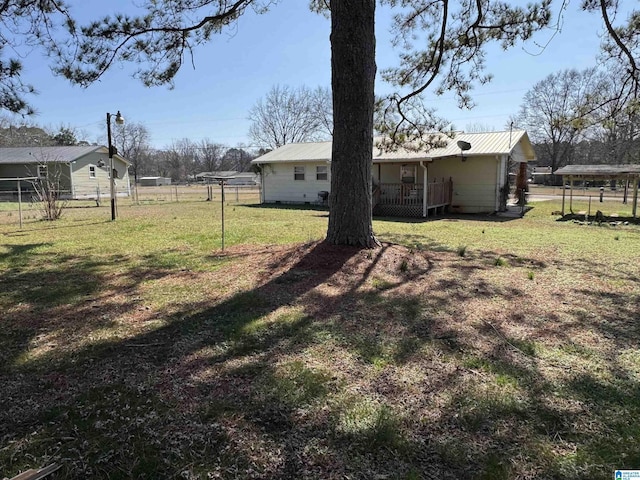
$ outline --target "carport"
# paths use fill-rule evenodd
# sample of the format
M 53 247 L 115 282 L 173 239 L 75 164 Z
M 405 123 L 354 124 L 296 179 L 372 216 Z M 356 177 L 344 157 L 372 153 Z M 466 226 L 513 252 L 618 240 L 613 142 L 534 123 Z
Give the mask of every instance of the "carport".
M 632 165 L 569 165 L 556 170 L 554 174 L 562 176 L 564 186 L 567 182 L 570 186 L 569 192 L 570 198 L 570 204 L 569 209 L 572 210 L 573 189 L 574 181 L 578 180 L 585 181 L 623 181 L 626 185 L 631 185 L 632 191 L 632 214 L 635 219 L 637 215 L 638 191 L 640 180 L 640 165 L 636 164 Z M 566 189 L 563 189 L 562 206 L 562 214 L 564 217 L 565 211 L 565 205 Z

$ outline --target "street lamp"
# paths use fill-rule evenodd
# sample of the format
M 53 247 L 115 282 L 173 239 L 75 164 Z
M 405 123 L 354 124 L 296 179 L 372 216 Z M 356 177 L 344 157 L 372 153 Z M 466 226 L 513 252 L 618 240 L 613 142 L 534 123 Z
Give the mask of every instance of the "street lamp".
M 110 187 L 111 209 L 111 219 L 113 222 L 116 218 L 116 203 L 114 170 L 113 159 L 113 155 L 118 152 L 112 144 L 111 123 L 111 113 L 107 113 L 106 116 L 108 140 L 108 147 L 109 153 L 108 153 L 110 164 Z M 124 124 L 124 118 L 118 109 L 115 119 L 116 124 L 120 125 Z

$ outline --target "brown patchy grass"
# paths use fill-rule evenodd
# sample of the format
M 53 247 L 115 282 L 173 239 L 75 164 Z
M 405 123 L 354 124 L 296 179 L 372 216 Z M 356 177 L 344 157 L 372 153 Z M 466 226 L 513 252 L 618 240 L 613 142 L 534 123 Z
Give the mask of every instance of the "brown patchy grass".
M 257 246 L 245 243 L 210 255 L 198 269 L 163 262 L 161 268 L 138 262 L 139 268 L 109 268 L 100 260 L 92 267 L 71 256 L 45 277 L 29 276 L 28 295 L 11 286 L 11 277 L 20 283 L 24 266 L 2 272 L 4 292 L 0 360 L 0 472 L 7 476 L 51 461 L 63 464 L 57 478 L 372 478 L 585 479 L 611 478 L 614 468 L 633 468 L 640 464 L 640 327 L 640 267 L 637 262 L 563 255 L 562 245 L 513 254 L 508 245 L 498 251 L 475 246 L 458 255 L 457 241 L 448 248 L 410 247 L 389 243 L 371 251 L 332 247 L 320 242 Z M 62 289 L 66 302 L 41 292 L 57 278 L 69 282 L 84 278 L 86 290 Z M 623 235 L 639 235 L 630 228 Z

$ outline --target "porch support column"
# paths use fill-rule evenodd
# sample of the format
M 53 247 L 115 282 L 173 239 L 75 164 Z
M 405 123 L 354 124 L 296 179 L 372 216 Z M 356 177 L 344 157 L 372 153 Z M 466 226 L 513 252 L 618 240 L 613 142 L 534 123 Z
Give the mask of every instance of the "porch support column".
M 564 187 L 565 183 L 565 179 L 563 175 L 562 178 L 562 210 L 561 214 L 564 218 L 565 212 L 565 193 L 566 191 Z
M 637 215 L 638 197 L 638 193 L 640 181 L 640 177 L 635 177 L 633 183 L 633 193 L 632 210 L 632 214 L 635 219 Z
M 573 189 L 574 181 L 573 176 L 569 176 L 570 189 L 569 208 L 571 214 L 573 214 L 572 202 L 573 198 Z M 563 184 L 563 192 L 565 187 Z
M 266 178 L 265 165 L 263 164 L 257 164 L 257 165 L 260 170 L 260 185 L 259 189 L 260 197 L 260 203 L 262 204 L 266 203 L 265 198 L 265 176 Z M 327 169 L 330 170 L 330 167 Z
M 423 170 L 423 217 L 426 218 L 428 217 L 428 172 L 426 167 L 423 161 L 420 161 L 420 165 Z
M 501 180 L 501 176 L 502 156 L 496 156 L 497 165 L 496 176 L 495 200 L 495 212 L 499 211 L 500 207 L 500 198 Z

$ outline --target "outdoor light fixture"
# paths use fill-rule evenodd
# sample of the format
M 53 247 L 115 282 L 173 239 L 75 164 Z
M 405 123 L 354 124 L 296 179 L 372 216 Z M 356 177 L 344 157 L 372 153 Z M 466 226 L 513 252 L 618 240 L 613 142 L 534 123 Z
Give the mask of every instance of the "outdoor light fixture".
M 112 145 L 111 122 L 112 113 L 107 113 L 106 116 L 107 128 L 109 157 L 110 165 L 110 186 L 111 208 L 111 219 L 113 222 L 116 218 L 116 206 L 115 183 L 115 179 L 113 163 L 113 155 L 117 153 L 117 149 Z M 115 120 L 116 124 L 120 125 L 124 124 L 124 118 L 118 110 L 115 116 Z

